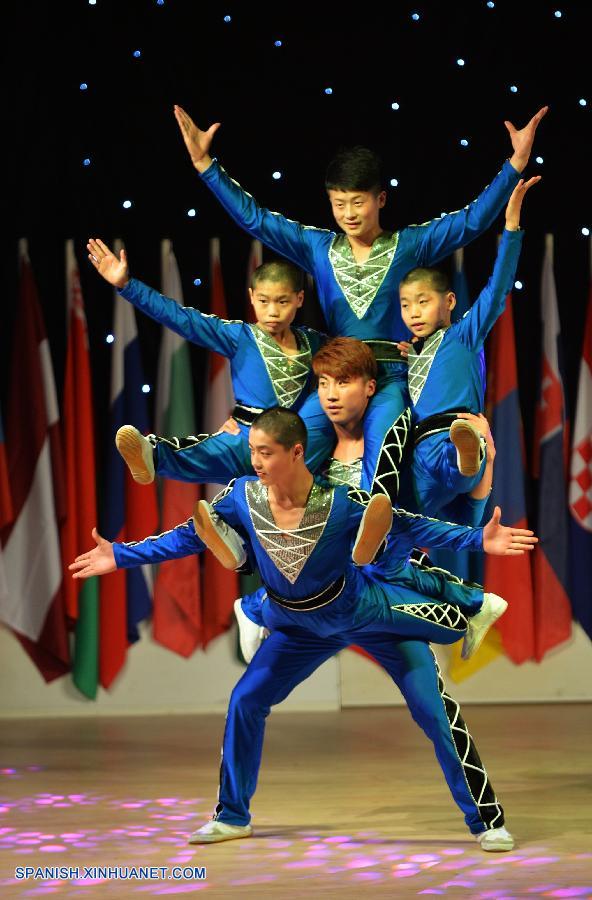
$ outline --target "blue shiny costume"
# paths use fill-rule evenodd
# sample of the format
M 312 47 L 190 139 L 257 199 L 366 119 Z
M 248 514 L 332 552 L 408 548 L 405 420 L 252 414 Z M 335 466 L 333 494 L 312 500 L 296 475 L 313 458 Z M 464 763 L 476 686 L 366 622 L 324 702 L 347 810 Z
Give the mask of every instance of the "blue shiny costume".
M 409 355 L 408 379 L 414 426 L 420 425 L 430 418 L 450 410 L 478 413 L 484 409 L 484 378 L 481 355 L 485 339 L 498 318 L 504 310 L 506 297 L 513 284 L 521 248 L 523 231 L 505 231 L 502 236 L 493 273 L 487 285 L 462 319 L 445 329 L 439 329 L 423 341 L 416 343 Z M 449 439 L 449 424 L 419 441 L 414 448 L 412 468 L 413 488 L 416 508 L 426 515 L 446 514 L 456 521 L 474 521 L 487 503 L 457 496 L 471 491 L 481 480 L 485 463 L 484 459 L 479 473 L 473 477 L 462 476 L 458 470 L 456 449 Z M 458 515 L 463 505 L 466 514 Z
M 334 440 L 333 428 L 322 410 L 312 409 L 307 414 L 303 407 L 312 383 L 311 359 L 325 340 L 324 334 L 303 326 L 291 328 L 299 348 L 296 355 L 284 354 L 276 342 L 256 325 L 236 320 L 227 320 L 181 305 L 139 281 L 133 278 L 119 293 L 137 308 L 192 343 L 220 354 L 229 359 L 235 401 L 247 410 L 259 411 L 277 405 L 293 409 L 303 416 L 309 436 L 306 461 L 313 470 L 326 458 Z M 166 438 L 154 435 L 149 436 L 154 449 L 155 472 L 159 475 L 183 481 L 226 484 L 238 475 L 252 473 L 248 445 L 248 426 L 239 421 L 240 435 L 231 435 L 226 433 Z
M 520 177 L 508 160 L 491 183 L 475 200 L 462 209 L 421 225 L 413 225 L 394 232 L 382 232 L 374 242 L 368 259 L 360 265 L 355 261 L 347 236 L 328 230 L 305 226 L 263 208 L 214 160 L 200 177 L 240 227 L 275 251 L 313 275 L 330 336 L 350 336 L 367 341 L 397 342 L 408 338 L 408 332 L 402 321 L 398 297 L 399 283 L 406 273 L 417 266 L 433 265 L 477 237 L 489 228 L 509 198 Z M 409 429 L 409 421 L 404 412 L 408 405 L 406 364 L 387 361 L 393 356 L 374 345 L 379 367 L 378 391 L 371 402 L 364 423 L 365 448 L 362 487 L 366 490 L 383 491 L 396 500 L 402 451 Z M 321 407 L 314 393 L 302 408 L 302 417 L 318 415 Z

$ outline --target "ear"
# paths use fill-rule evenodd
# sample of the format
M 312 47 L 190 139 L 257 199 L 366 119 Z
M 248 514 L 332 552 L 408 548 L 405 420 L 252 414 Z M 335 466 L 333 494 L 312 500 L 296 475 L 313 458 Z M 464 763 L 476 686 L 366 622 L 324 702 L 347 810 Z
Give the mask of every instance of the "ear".
M 381 210 L 385 206 L 387 197 L 386 191 L 381 191 L 381 192 L 378 196 L 378 206 Z
M 298 292 L 297 297 L 297 304 L 296 304 L 298 308 L 302 307 L 304 300 L 304 290 Z
M 300 443 L 296 443 L 293 448 L 294 454 L 294 460 L 303 459 L 304 457 L 304 446 Z
M 366 383 L 366 397 L 373 397 L 376 392 L 376 387 L 377 387 L 375 379 L 369 379 Z
M 448 292 L 447 297 L 447 301 L 448 309 L 453 310 L 456 305 L 456 297 L 454 293 L 455 292 Z
M 249 286 L 248 290 L 250 301 L 253 306 L 254 306 L 254 293 L 252 288 L 250 287 Z

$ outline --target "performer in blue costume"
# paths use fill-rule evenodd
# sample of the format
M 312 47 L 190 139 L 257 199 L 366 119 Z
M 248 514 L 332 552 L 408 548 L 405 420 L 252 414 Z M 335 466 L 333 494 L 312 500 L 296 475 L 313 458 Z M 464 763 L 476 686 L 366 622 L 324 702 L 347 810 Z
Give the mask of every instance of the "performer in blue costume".
M 191 342 L 229 358 L 233 389 L 236 402 L 233 415 L 238 424 L 237 434 L 223 433 L 178 437 L 143 436 L 133 425 L 125 425 L 117 432 L 116 443 L 135 480 L 144 484 L 152 482 L 156 474 L 182 481 L 226 484 L 235 477 L 252 472 L 248 448 L 248 428 L 257 414 L 277 404 L 300 411 L 310 391 L 312 381 L 311 360 L 326 336 L 308 327 L 291 324 L 304 300 L 303 273 L 286 260 L 265 263 L 253 272 L 250 294 L 257 322 L 252 324 L 237 320 L 226 320 L 180 304 L 129 275 L 126 252 L 122 248 L 119 259 L 102 240 L 94 238 L 88 241 L 89 260 L 106 281 L 116 287 L 121 295 L 138 309 Z M 314 470 L 326 458 L 332 443 L 332 429 L 322 411 L 311 409 L 305 418 L 309 439 L 307 462 Z
M 182 108 L 175 106 L 175 115 L 193 164 L 206 184 L 241 228 L 313 275 L 330 335 L 349 336 L 370 342 L 381 365 L 378 391 L 365 419 L 366 448 L 362 477 L 363 489 L 386 492 L 392 499 L 397 496 L 400 464 L 409 428 L 405 365 L 396 343 L 407 337 L 396 298 L 400 279 L 415 265 L 432 265 L 480 235 L 493 223 L 512 191 L 529 158 L 536 129 L 548 108 L 542 108 L 521 131 L 506 121 L 514 153 L 484 192 L 465 208 L 422 225 L 407 227 L 395 232 L 384 231 L 378 218 L 387 198 L 382 189 L 379 160 L 371 151 L 361 148 L 344 151 L 331 161 L 325 183 L 335 219 L 343 234 L 305 226 L 263 208 L 208 155 L 217 124 L 202 132 Z M 305 420 L 312 409 L 318 411 L 318 399 L 313 394 L 301 411 Z M 378 464 L 390 458 L 390 463 L 381 469 Z
M 506 209 L 505 226 L 492 276 L 469 311 L 457 322 L 451 324 L 451 313 L 457 301 L 444 273 L 430 268 L 416 268 L 407 274 L 400 284 L 400 301 L 403 320 L 415 336 L 413 343 L 399 344 L 408 354 L 408 375 L 414 425 L 413 432 L 414 453 L 411 470 L 416 508 L 427 515 L 447 514 L 459 494 L 470 492 L 482 478 L 485 462 L 484 443 L 479 432 L 463 413 L 479 413 L 484 407 L 484 374 L 482 364 L 482 351 L 485 339 L 505 307 L 505 299 L 514 282 L 523 236 L 519 226 L 521 207 L 525 194 L 541 177 L 535 177 L 525 183 L 521 180 L 513 192 Z

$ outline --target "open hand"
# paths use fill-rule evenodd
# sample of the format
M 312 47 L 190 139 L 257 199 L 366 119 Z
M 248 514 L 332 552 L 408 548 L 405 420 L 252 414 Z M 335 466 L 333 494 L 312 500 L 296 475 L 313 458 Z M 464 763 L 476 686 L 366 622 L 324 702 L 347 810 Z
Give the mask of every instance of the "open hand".
M 75 561 L 67 567 L 73 573 L 72 578 L 84 579 L 98 575 L 103 575 L 116 571 L 117 568 L 113 551 L 113 544 L 100 536 L 95 526 L 92 530 L 92 536 L 95 541 L 97 546 L 91 550 L 77 557 Z
M 513 528 L 501 525 L 501 508 L 496 505 L 492 517 L 483 529 L 483 549 L 486 553 L 503 556 L 517 556 L 533 549 L 538 539 L 531 530 Z
M 538 111 L 522 129 L 518 129 L 509 121 L 505 121 L 504 124 L 509 133 L 514 153 L 510 160 L 511 163 L 517 171 L 522 172 L 528 162 L 532 148 L 536 131 L 539 124 L 548 111 L 548 105 Z
M 174 114 L 178 124 L 184 141 L 194 166 L 200 172 L 205 171 L 211 163 L 209 151 L 214 135 L 219 128 L 221 123 L 214 123 L 205 131 L 200 130 L 191 118 L 182 107 L 174 105 Z
M 525 182 L 522 178 L 520 180 L 511 195 L 506 208 L 505 217 L 505 226 L 507 230 L 515 230 L 519 229 L 521 208 L 524 197 L 527 191 L 541 180 L 541 176 L 534 176 Z
M 87 247 L 89 253 L 88 257 L 91 263 L 103 278 L 111 284 L 118 288 L 123 288 L 129 280 L 129 270 L 125 249 L 121 248 L 119 260 L 105 243 L 97 238 L 90 238 Z

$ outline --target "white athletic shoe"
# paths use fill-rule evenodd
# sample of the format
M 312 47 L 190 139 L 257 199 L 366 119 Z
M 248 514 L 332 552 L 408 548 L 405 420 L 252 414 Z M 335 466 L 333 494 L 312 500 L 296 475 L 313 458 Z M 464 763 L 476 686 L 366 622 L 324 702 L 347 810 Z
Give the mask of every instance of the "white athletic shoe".
M 195 529 L 197 534 L 225 568 L 235 570 L 239 568 L 246 562 L 247 556 L 242 540 L 236 531 L 216 515 L 209 503 L 203 499 L 194 504 L 193 518 Z
M 500 852 L 512 850 L 515 846 L 515 842 L 513 837 L 504 826 L 484 831 L 475 836 L 480 845 L 482 850 L 489 852 Z
M 153 483 L 155 475 L 153 451 L 153 447 L 149 440 L 144 436 L 132 425 L 124 425 L 117 431 L 115 439 L 116 447 L 123 458 L 134 480 L 141 484 Z
M 247 837 L 252 834 L 252 829 L 251 825 L 241 826 L 232 825 L 220 822 L 216 820 L 211 820 L 191 834 L 188 840 L 188 844 L 201 844 L 212 843 Z
M 257 651 L 265 638 L 269 635 L 268 629 L 253 622 L 244 612 L 242 608 L 242 598 L 238 598 L 234 603 L 234 611 L 239 629 L 239 639 L 241 652 L 244 659 L 247 664 L 251 661 Z
M 503 614 L 507 608 L 508 604 L 504 599 L 495 594 L 485 592 L 482 607 L 476 615 L 468 619 L 468 624 L 462 647 L 461 653 L 462 659 L 468 659 L 474 654 L 481 644 L 489 629 Z
M 390 499 L 384 494 L 375 494 L 371 498 L 363 514 L 352 551 L 352 560 L 356 565 L 361 566 L 372 563 L 376 555 L 392 526 L 393 515 Z
M 455 419 L 450 427 L 449 436 L 457 451 L 457 465 L 461 475 L 471 477 L 479 473 L 483 455 L 481 435 L 474 426 L 464 419 Z

